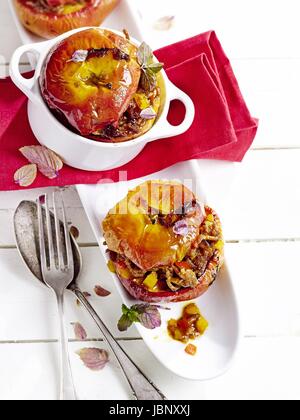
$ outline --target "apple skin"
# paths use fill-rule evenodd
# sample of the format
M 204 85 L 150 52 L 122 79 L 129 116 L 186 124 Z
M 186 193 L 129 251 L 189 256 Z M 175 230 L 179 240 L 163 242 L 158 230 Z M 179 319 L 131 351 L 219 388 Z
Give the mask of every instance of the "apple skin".
M 33 1 L 27 0 L 13 0 L 17 14 L 24 27 L 34 34 L 46 39 L 50 39 L 69 31 L 77 28 L 93 26 L 99 26 L 118 4 L 121 0 L 82 0 L 86 3 L 82 9 L 69 13 L 59 13 L 54 10 L 48 10 L 37 7 L 38 0 Z M 68 2 L 64 0 L 62 7 Z
M 136 58 L 137 48 L 125 38 L 110 31 L 97 28 L 82 31 L 72 35 L 54 47 L 45 62 L 40 77 L 40 85 L 43 98 L 51 109 L 60 113 L 72 127 L 83 136 L 88 136 L 98 130 L 102 129 L 109 124 L 117 123 L 126 110 L 133 96 L 137 90 L 140 78 L 141 70 Z M 105 58 L 89 58 L 83 63 L 76 63 L 71 60 L 73 55 L 77 50 L 110 49 L 114 48 L 120 50 L 129 56 L 129 60 L 114 60 L 110 52 Z M 111 83 L 113 89 L 108 89 L 102 86 L 97 88 L 89 80 L 94 78 L 96 73 Z

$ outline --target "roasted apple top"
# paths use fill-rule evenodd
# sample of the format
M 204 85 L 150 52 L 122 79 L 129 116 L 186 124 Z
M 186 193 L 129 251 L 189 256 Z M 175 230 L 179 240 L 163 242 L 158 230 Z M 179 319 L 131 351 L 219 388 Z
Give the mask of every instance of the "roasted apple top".
M 193 193 L 181 184 L 170 182 L 146 182 L 130 192 L 124 200 L 117 204 L 115 208 L 111 210 L 103 223 L 104 236 L 109 250 L 123 255 L 128 258 L 139 268 L 143 270 L 150 270 L 162 266 L 167 266 L 182 260 L 199 234 L 199 228 L 204 218 L 204 214 Z
M 141 75 L 141 69 L 136 58 L 137 48 L 128 40 L 121 36 L 109 31 L 95 28 L 79 32 L 67 38 L 54 47 L 47 59 L 40 77 L 40 84 L 43 97 L 51 109 L 58 111 L 67 119 L 68 123 L 82 135 L 87 136 L 118 122 L 126 110 L 137 91 Z
M 90 26 L 99 26 L 107 16 L 116 6 L 120 0 L 14 0 L 16 10 L 19 18 L 22 23 L 28 30 L 37 35 L 46 38 L 52 38 L 73 29 Z

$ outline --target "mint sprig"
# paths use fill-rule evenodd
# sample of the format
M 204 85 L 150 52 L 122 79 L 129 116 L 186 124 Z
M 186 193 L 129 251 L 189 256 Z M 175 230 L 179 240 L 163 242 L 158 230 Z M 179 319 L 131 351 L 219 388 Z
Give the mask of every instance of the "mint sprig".
M 128 330 L 132 325 L 133 323 L 137 322 L 142 324 L 146 328 L 152 330 L 161 326 L 161 316 L 158 307 L 148 304 L 142 304 L 134 305 L 130 308 L 123 304 L 122 307 L 122 312 L 123 314 L 118 323 L 118 327 L 119 331 L 124 332 Z
M 137 52 L 137 58 L 138 62 L 141 67 L 142 73 L 140 82 L 141 88 L 148 92 L 152 91 L 156 88 L 157 82 L 157 74 L 163 69 L 164 65 L 163 63 L 154 62 L 154 56 L 152 51 L 150 47 L 144 41 L 139 48 Z

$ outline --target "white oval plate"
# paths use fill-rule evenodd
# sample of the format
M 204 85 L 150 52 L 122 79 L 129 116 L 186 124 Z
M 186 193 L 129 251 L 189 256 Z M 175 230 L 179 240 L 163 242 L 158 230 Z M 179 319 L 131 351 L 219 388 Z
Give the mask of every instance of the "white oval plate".
M 225 264 L 219 275 L 217 280 L 207 293 L 195 301 L 209 323 L 209 327 L 205 335 L 193 342 L 198 348 L 196 356 L 190 356 L 185 353 L 185 345 L 170 338 L 167 332 L 167 322 L 172 318 L 179 318 L 186 303 L 177 303 L 167 304 L 169 311 L 161 310 L 162 320 L 162 326 L 152 332 L 137 324 L 138 331 L 151 351 L 164 366 L 180 377 L 193 380 L 206 380 L 214 378 L 226 372 L 232 363 L 238 347 L 240 336 L 240 324 L 238 307 L 229 267 Z M 152 176 L 132 181 L 109 184 L 100 184 L 96 186 L 78 186 L 77 188 L 82 202 L 102 252 L 107 261 L 107 255 L 101 225 L 108 211 L 119 201 L 127 195 L 128 190 L 138 185 L 147 179 L 159 179 L 178 180 L 194 190 L 197 195 L 201 200 L 205 201 L 205 197 L 199 181 L 198 162 L 187 162 L 175 166 Z M 107 276 L 110 276 L 115 283 L 123 301 L 129 307 L 137 302 L 128 295 L 116 276 L 107 270 Z M 116 324 L 121 315 L 121 308 L 112 308 L 115 314 Z

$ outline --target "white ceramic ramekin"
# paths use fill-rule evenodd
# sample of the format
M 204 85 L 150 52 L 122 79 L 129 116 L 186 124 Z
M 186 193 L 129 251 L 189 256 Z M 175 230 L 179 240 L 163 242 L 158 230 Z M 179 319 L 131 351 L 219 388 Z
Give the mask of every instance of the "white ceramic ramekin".
M 13 55 L 10 66 L 10 75 L 14 83 L 28 98 L 28 114 L 31 127 L 38 141 L 43 145 L 56 152 L 66 164 L 79 169 L 94 171 L 108 170 L 122 166 L 135 158 L 149 142 L 180 135 L 188 130 L 194 121 L 195 109 L 192 100 L 183 92 L 170 82 L 165 72 L 162 71 L 163 82 L 165 86 L 164 101 L 160 114 L 151 130 L 139 138 L 123 143 L 107 143 L 90 140 L 74 133 L 61 124 L 52 114 L 44 101 L 40 91 L 39 78 L 44 62 L 50 51 L 57 43 L 73 34 L 91 28 L 82 28 L 67 33 L 52 40 L 23 46 L 17 49 Z M 178 100 L 182 102 L 186 109 L 185 120 L 178 126 L 171 126 L 167 119 L 171 101 Z M 20 74 L 19 65 L 22 55 L 30 52 L 38 58 L 34 76 L 30 79 L 26 79 Z M 132 39 L 133 43 L 139 46 L 140 42 Z

